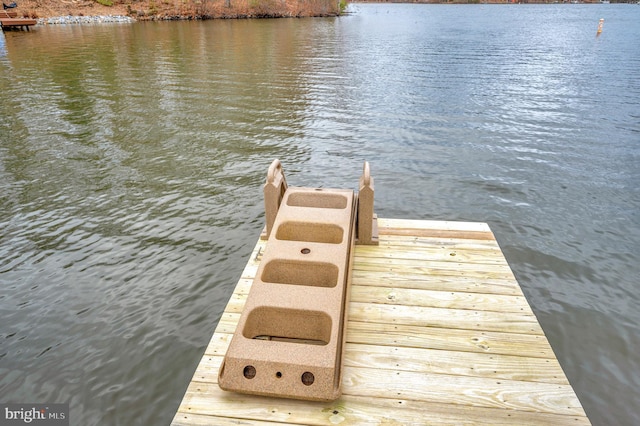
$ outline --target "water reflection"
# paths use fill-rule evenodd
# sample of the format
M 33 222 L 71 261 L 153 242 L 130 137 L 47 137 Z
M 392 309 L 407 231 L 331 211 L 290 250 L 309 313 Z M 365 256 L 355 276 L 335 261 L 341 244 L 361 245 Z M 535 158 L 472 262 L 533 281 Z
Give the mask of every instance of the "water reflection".
M 0 34 L 0 58 L 4 58 L 7 54 L 5 38 L 4 39 L 4 34 L 3 32 L 1 36 Z
M 0 399 L 70 402 L 76 424 L 168 423 L 261 228 L 261 185 L 272 158 L 283 159 L 289 183 L 355 188 L 363 160 L 369 160 L 376 180 L 376 209 L 381 217 L 489 221 L 593 423 L 637 424 L 627 408 L 637 399 L 638 363 L 632 355 L 640 340 L 632 328 L 640 319 L 634 307 L 640 233 L 639 153 L 637 144 L 640 54 L 636 47 L 638 10 L 621 5 L 508 7 L 357 4 L 352 15 L 337 19 L 188 22 L 39 28 L 31 33 L 5 33 L 0 58 L 0 187 L 0 282 L 6 290 L 0 296 L 3 329 L 0 350 Z M 596 41 L 594 25 L 603 11 L 615 17 Z

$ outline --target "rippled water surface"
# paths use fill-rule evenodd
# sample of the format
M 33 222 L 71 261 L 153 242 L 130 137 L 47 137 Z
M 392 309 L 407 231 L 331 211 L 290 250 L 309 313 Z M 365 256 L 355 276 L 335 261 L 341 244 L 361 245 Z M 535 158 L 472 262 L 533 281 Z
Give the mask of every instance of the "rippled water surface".
M 262 226 L 261 186 L 271 159 L 281 158 L 290 184 L 355 188 L 364 159 L 369 160 L 376 183 L 376 210 L 381 217 L 483 221 L 490 224 L 593 424 L 640 425 L 640 308 L 640 7 L 633 5 L 474 6 L 357 4 L 342 18 L 151 23 L 124 25 L 38 27 L 35 31 L 0 34 L 0 402 L 70 402 L 72 425 L 169 424 Z M 599 18 L 605 18 L 603 35 L 595 37 Z

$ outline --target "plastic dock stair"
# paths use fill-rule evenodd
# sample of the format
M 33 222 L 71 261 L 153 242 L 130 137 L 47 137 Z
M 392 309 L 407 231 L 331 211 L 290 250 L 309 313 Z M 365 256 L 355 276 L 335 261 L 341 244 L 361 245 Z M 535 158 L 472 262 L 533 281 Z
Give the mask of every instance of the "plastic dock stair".
M 346 321 L 346 308 L 355 240 L 357 197 L 353 190 L 287 187 L 280 164 L 276 159 L 269 170 L 265 192 L 267 245 L 236 331 L 219 372 L 219 384 L 222 389 L 246 393 L 309 400 L 334 400 L 340 396 L 342 364 Z M 367 238 L 371 239 L 371 230 Z

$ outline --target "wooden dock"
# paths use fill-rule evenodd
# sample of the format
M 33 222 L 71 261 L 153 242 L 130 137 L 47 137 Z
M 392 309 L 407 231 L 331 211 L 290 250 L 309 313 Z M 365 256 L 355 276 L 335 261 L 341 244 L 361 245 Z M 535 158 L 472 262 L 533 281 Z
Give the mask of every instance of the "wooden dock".
M 299 425 L 379 425 L 463 424 L 494 425 L 584 425 L 590 423 L 487 224 L 480 223 L 379 219 L 380 246 L 356 246 L 347 332 L 342 398 L 330 403 L 300 401 L 223 392 L 217 385 L 218 370 L 241 313 L 264 249 L 265 241 L 258 242 L 227 306 L 173 420 L 172 425 L 290 424 Z
M 0 26 L 2 30 L 11 29 L 22 29 L 29 30 L 30 26 L 37 25 L 37 19 L 25 18 L 18 18 L 16 12 L 12 10 L 0 10 Z

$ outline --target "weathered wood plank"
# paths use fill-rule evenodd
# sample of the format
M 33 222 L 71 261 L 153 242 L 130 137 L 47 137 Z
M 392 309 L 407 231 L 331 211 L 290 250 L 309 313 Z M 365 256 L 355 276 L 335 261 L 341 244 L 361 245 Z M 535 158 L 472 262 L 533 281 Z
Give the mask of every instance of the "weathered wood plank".
M 453 309 L 492 312 L 515 313 L 527 315 L 533 315 L 524 297 L 520 296 L 486 295 L 478 293 L 469 293 L 383 287 L 353 285 L 351 289 L 351 303 L 360 303 L 381 304 L 409 308 L 416 307 Z M 242 313 L 250 287 L 246 282 L 240 282 L 228 303 L 225 312 Z
M 384 346 L 398 346 L 496 354 L 511 355 L 539 358 L 556 359 L 553 351 L 544 335 L 523 334 L 447 328 L 401 325 L 355 321 L 351 318 L 347 331 L 347 341 L 354 343 L 371 343 Z M 240 313 L 224 313 L 215 332 L 234 334 Z
M 361 275 L 353 278 L 351 294 L 351 301 L 367 303 L 383 303 L 391 305 L 410 305 L 470 309 L 495 310 L 507 312 L 531 312 L 529 304 L 518 287 L 514 287 L 510 281 L 495 281 L 484 283 L 470 279 L 434 280 L 421 281 L 409 278 L 398 279 L 393 277 L 381 283 L 377 283 L 368 275 Z M 251 288 L 252 278 L 240 278 L 232 296 L 242 295 L 247 296 Z M 239 308 L 232 306 L 234 312 Z
M 430 290 L 387 287 L 379 287 L 371 285 L 351 285 L 351 302 L 370 303 L 404 306 L 415 306 L 488 311 L 497 312 L 512 312 L 533 315 L 524 296 L 501 295 Z
M 552 413 L 566 415 L 584 415 L 581 405 L 570 385 L 512 381 L 501 379 L 489 379 L 448 375 L 362 368 L 345 367 L 343 374 L 343 394 L 383 398 L 392 395 L 400 399 L 444 403 L 452 403 L 461 405 L 514 410 Z
M 487 223 L 461 222 L 437 221 L 424 220 L 380 219 L 378 220 L 379 234 L 384 235 L 409 236 L 447 238 L 473 239 L 482 240 L 496 240 Z
M 366 271 L 374 274 L 383 273 L 392 273 L 400 275 L 404 275 L 443 276 L 448 277 L 453 276 L 468 277 L 480 279 L 515 279 L 510 268 L 506 265 L 469 264 L 457 262 L 450 262 L 432 261 L 426 260 L 419 262 L 407 260 L 396 260 L 386 259 L 382 261 L 359 257 L 356 250 L 355 261 L 353 271 Z
M 396 398 L 406 400 L 456 404 L 489 408 L 497 408 L 567 415 L 582 415 L 582 408 L 570 385 L 553 383 L 515 381 L 506 379 L 466 376 L 374 368 L 364 368 L 345 365 L 343 373 L 343 395 L 366 396 L 377 398 Z M 224 357 L 218 356 L 214 357 L 204 356 L 193 378 L 193 383 L 217 384 L 217 372 Z
M 266 241 L 259 239 L 254 248 L 246 265 L 241 274 L 241 278 L 247 278 L 252 279 L 255 277 L 257 269 L 259 265 L 262 258 L 262 254 L 266 246 Z
M 349 309 L 349 321 L 355 321 L 427 327 L 435 327 L 455 329 L 464 329 L 507 332 L 525 334 L 543 334 L 534 315 L 519 313 L 488 312 L 476 310 L 436 308 L 417 306 L 399 306 L 365 303 L 351 301 Z
M 450 248 L 464 250 L 474 250 L 501 251 L 500 247 L 496 240 L 485 240 L 454 238 L 445 238 L 429 237 L 384 235 L 383 241 L 379 242 L 378 246 L 387 249 L 406 247 L 432 248 L 442 248 L 440 249 Z
M 377 259 L 386 264 L 385 260 L 390 260 L 397 261 L 399 260 L 453 262 L 458 263 L 462 262 L 470 264 L 479 264 L 509 266 L 501 253 L 487 250 L 451 249 L 415 247 L 397 246 L 389 250 L 383 245 L 383 247 L 375 246 L 361 246 L 357 248 L 356 253 L 359 260 L 373 262 Z
M 510 268 L 504 260 L 493 262 L 482 260 L 474 263 L 467 259 L 458 259 L 449 255 L 448 253 L 443 256 L 435 255 L 431 258 L 418 251 L 413 253 L 408 252 L 396 253 L 391 253 L 373 256 L 362 256 L 363 251 L 377 251 L 379 248 L 362 247 L 364 248 L 356 248 L 355 257 L 356 262 L 366 265 L 375 265 L 382 266 L 387 270 L 396 270 L 404 268 L 410 269 L 415 268 L 432 267 L 436 267 L 444 269 L 459 269 L 470 270 L 511 272 Z
M 280 422 L 274 422 L 251 419 L 241 419 L 237 417 L 227 417 L 213 416 L 201 414 L 185 413 L 179 411 L 171 424 L 174 426 L 231 426 L 244 425 L 261 426 L 290 425 L 295 425 L 304 426 L 304 424 L 299 424 L 288 422 L 284 423 Z
M 541 335 L 484 331 L 480 330 L 458 329 L 375 323 L 364 321 L 351 321 L 347 331 L 347 341 L 355 343 L 371 343 L 386 346 L 396 346 L 439 349 L 444 350 L 498 354 L 543 358 L 555 358 L 554 353 L 545 337 Z
M 0 18 L 0 27 L 5 28 L 9 28 L 13 27 L 24 28 L 28 29 L 28 27 L 32 26 L 37 24 L 37 20 L 28 18 Z
M 449 221 L 427 220 L 398 219 L 396 218 L 379 218 L 378 221 L 379 230 L 383 231 L 398 229 L 427 230 L 460 231 L 487 232 L 491 232 L 491 230 L 487 223 L 481 222 Z
M 488 279 L 497 278 L 512 280 L 514 287 L 517 287 L 513 274 L 494 239 L 490 243 L 494 249 L 487 251 L 465 251 L 461 249 L 452 250 L 416 243 L 423 240 L 416 237 L 410 238 L 404 237 L 400 238 L 384 235 L 380 238 L 380 246 L 356 246 L 356 261 L 354 265 L 354 275 L 359 271 L 369 271 L 375 274 L 387 272 L 399 275 L 406 274 L 412 274 L 418 276 L 432 276 L 436 275 L 484 278 Z M 410 250 L 403 249 L 398 247 L 400 241 L 415 241 Z M 448 242 L 456 240 L 448 237 Z M 479 265 L 472 263 L 474 258 Z M 401 221 L 408 224 L 413 221 Z M 420 226 L 419 222 L 413 226 Z M 472 229 L 474 225 L 469 225 Z
M 457 291 L 475 293 L 512 295 L 523 296 L 521 289 L 515 285 L 512 278 L 489 278 L 481 277 L 434 275 L 414 274 L 404 274 L 387 272 L 373 273 L 363 270 L 354 270 L 352 277 L 353 284 L 368 285 L 374 285 L 380 287 L 392 287 L 441 291 Z
M 545 426 L 552 425 L 578 425 L 589 424 L 584 416 L 570 416 L 544 413 L 476 407 L 445 403 L 436 403 L 390 398 L 375 398 L 346 395 L 333 402 L 327 403 L 307 402 L 236 394 L 222 391 L 215 385 L 194 382 L 190 385 L 180 410 L 177 414 L 173 424 L 196 424 L 223 425 L 236 423 L 218 423 L 218 419 L 238 419 L 238 424 L 248 424 L 261 426 L 272 422 L 288 424 L 322 425 L 333 424 L 366 425 L 418 425 L 431 424 L 454 425 L 494 425 L 498 426 L 517 425 Z M 202 416 L 193 423 L 178 421 L 181 416 L 186 416 L 188 420 L 194 418 L 192 412 Z
M 500 355 L 488 353 L 480 353 L 401 347 L 384 346 L 348 343 L 346 347 L 345 364 L 353 367 L 390 369 L 398 371 L 406 371 L 501 379 L 529 382 L 555 383 L 567 385 L 568 382 L 557 360 L 553 359 L 531 358 L 520 356 Z
M 398 306 L 386 304 L 363 303 L 352 300 L 349 306 L 349 320 L 354 321 L 413 326 L 507 332 L 525 334 L 543 334 L 533 314 L 524 312 L 508 312 L 475 310 L 471 309 L 448 308 L 421 306 Z M 233 293 L 224 313 L 241 313 L 248 295 Z
M 508 355 L 502 355 L 489 353 L 467 352 L 396 346 L 385 346 L 366 344 L 346 343 L 345 365 L 364 368 L 374 368 L 464 376 L 563 384 L 569 384 L 557 360 Z M 229 334 L 216 333 L 216 338 L 211 341 L 205 352 L 205 357 L 220 358 L 215 361 L 220 363 L 233 335 Z M 219 364 L 215 363 L 216 373 Z M 203 375 L 200 380 L 207 380 Z
M 388 229 L 382 229 L 379 231 L 381 235 L 412 236 L 443 238 L 477 239 L 478 240 L 494 240 L 495 238 L 491 232 L 471 231 L 445 230 L 422 229 L 406 228 L 408 229 L 394 228 L 390 228 Z

